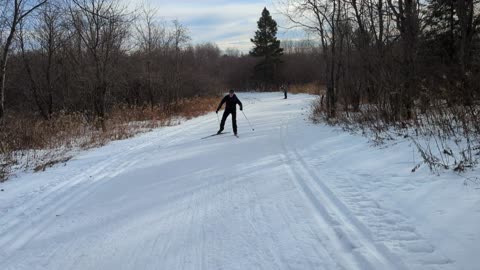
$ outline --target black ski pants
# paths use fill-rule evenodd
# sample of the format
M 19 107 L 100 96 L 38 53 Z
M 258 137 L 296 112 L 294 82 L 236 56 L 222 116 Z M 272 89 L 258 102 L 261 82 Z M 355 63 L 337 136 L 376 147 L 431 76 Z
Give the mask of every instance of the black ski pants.
M 237 131 L 236 114 L 236 110 L 230 110 L 226 109 L 223 114 L 222 119 L 220 125 L 220 131 L 223 131 L 224 129 L 225 123 L 228 116 L 230 113 L 232 116 L 232 123 L 233 131 L 236 135 Z

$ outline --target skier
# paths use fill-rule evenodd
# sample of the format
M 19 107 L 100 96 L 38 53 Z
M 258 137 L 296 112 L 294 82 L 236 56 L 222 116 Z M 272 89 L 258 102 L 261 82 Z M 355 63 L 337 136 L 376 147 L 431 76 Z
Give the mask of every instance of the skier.
M 226 103 L 225 109 L 222 118 L 220 125 L 220 130 L 216 133 L 219 134 L 224 130 L 225 121 L 229 114 L 233 115 L 232 116 L 232 121 L 233 131 L 236 137 L 237 133 L 236 114 L 236 105 L 239 104 L 241 112 L 243 110 L 243 106 L 242 104 L 235 94 L 234 90 L 233 89 L 229 91 L 229 94 L 224 97 L 220 103 L 216 111 L 217 115 L 218 113 L 224 103 Z
M 284 83 L 280 88 L 280 89 L 284 94 L 284 99 L 287 99 L 287 87 Z

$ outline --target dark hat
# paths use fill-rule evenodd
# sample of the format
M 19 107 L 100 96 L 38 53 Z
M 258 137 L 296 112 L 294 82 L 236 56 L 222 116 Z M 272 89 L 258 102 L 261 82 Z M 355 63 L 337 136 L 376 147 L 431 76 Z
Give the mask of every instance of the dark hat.
M 231 88 L 229 91 L 230 94 L 233 94 L 234 92 L 233 88 L 232 90 Z

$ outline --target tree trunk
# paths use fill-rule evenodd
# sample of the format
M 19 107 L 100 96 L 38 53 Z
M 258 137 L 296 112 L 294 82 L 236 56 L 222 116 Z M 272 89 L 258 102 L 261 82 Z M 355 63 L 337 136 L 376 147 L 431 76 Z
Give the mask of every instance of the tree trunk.
M 13 23 L 10 29 L 10 32 L 3 49 L 2 57 L 0 61 L 0 97 L 1 95 L 0 102 L 0 119 L 3 119 L 5 116 L 5 89 L 6 71 L 9 51 L 11 46 L 16 28 L 18 17 L 18 11 L 16 8 L 14 15 Z

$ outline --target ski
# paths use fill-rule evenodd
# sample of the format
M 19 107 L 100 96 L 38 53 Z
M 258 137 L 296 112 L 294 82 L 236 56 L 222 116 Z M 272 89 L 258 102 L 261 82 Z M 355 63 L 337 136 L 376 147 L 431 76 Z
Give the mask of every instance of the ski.
M 200 139 L 204 139 L 220 135 L 223 135 L 228 133 L 230 132 L 222 132 L 218 134 L 217 133 L 210 135 L 207 136 Z

